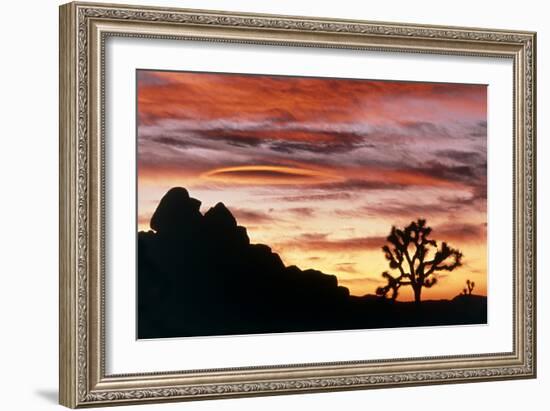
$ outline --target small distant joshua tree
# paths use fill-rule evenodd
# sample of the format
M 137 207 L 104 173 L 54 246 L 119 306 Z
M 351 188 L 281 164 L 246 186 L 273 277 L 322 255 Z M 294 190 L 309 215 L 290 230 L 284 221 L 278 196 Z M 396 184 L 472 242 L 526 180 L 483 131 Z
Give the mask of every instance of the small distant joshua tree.
M 463 290 L 463 295 L 472 295 L 473 290 L 475 286 L 475 282 L 468 279 L 466 282 L 466 286 Z
M 389 245 L 384 245 L 382 249 L 391 269 L 398 272 L 394 276 L 387 271 L 382 273 L 382 277 L 387 280 L 387 285 L 376 288 L 376 294 L 385 298 L 391 292 L 390 298 L 393 302 L 397 298 L 400 287 L 410 285 L 414 292 L 414 297 L 417 304 L 421 303 L 421 293 L 423 288 L 430 288 L 437 283 L 436 273 L 443 271 L 452 271 L 461 265 L 463 255 L 460 251 L 449 246 L 446 242 L 442 242 L 439 248 L 437 242 L 429 238 L 432 229 L 426 225 L 426 220 L 420 219 L 412 222 L 402 230 L 392 226 L 390 234 L 387 238 Z

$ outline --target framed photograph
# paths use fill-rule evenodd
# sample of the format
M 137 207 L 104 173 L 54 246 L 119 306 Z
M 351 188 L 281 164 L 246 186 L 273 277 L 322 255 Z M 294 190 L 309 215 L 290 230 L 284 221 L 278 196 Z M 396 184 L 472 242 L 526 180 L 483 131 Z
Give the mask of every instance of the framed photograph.
M 70 408 L 150 402 L 528 378 L 536 377 L 535 248 L 535 33 L 511 31 L 84 3 L 70 3 L 60 7 L 60 403 Z

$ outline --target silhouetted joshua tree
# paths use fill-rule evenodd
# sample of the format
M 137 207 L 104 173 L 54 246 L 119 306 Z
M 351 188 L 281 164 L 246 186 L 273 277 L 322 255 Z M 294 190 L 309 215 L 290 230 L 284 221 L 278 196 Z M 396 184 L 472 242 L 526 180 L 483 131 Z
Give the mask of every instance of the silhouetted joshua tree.
M 377 288 L 376 294 L 385 297 L 392 290 L 391 299 L 396 300 L 399 288 L 406 285 L 410 285 L 414 292 L 415 303 L 420 304 L 422 287 L 430 288 L 436 284 L 437 280 L 435 273 L 442 271 L 452 271 L 461 265 L 462 253 L 458 250 L 451 247 L 444 241 L 438 249 L 436 241 L 429 238 L 432 229 L 426 225 L 426 220 L 418 218 L 402 230 L 392 226 L 391 232 L 387 239 L 389 245 L 384 245 L 382 249 L 391 269 L 399 272 L 395 276 L 386 271 L 381 274 L 388 282 L 387 286 Z
M 466 282 L 466 286 L 463 290 L 463 295 L 472 295 L 473 290 L 475 286 L 475 282 L 471 281 L 468 279 Z

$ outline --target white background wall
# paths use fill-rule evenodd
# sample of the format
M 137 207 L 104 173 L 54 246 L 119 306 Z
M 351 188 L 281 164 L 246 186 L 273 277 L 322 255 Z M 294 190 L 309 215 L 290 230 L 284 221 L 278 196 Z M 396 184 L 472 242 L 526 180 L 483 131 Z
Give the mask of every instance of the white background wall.
M 57 352 L 58 348 L 57 293 L 58 242 L 57 223 L 58 182 L 57 126 L 58 0 L 3 2 L 0 41 L 0 283 L 0 410 L 45 410 L 62 409 L 57 404 Z M 149 1 L 127 0 L 137 4 L 183 7 L 403 22 L 534 30 L 538 32 L 538 150 L 539 164 L 538 223 L 539 237 L 538 248 L 539 330 L 539 378 L 535 380 L 469 384 L 285 396 L 128 407 L 124 409 L 208 410 L 351 409 L 463 410 L 467 408 L 510 410 L 522 409 L 541 410 L 548 409 L 546 392 L 550 389 L 548 335 L 549 300 L 543 297 L 550 290 L 548 249 L 549 241 L 544 235 L 549 228 L 550 193 L 545 178 L 550 172 L 550 163 L 544 158 L 550 147 L 546 137 L 549 133 L 550 87 L 545 73 L 550 72 L 550 29 L 545 2 L 532 0 L 516 1 L 391 1 L 373 2 L 342 0 L 326 2 L 299 0 L 225 0 Z

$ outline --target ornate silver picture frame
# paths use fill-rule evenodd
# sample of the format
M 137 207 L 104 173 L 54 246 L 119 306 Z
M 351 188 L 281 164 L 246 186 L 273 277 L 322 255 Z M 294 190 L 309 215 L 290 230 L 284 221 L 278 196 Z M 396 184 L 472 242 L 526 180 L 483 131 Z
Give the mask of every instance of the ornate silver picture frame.
M 328 19 L 84 3 L 75 2 L 60 6 L 60 404 L 71 408 L 139 403 L 299 393 L 528 378 L 536 377 L 536 117 L 536 34 L 530 32 Z M 106 196 L 106 158 L 110 147 L 106 143 L 106 101 L 109 85 L 105 76 L 106 60 L 112 57 L 106 50 L 107 41 L 116 38 L 151 40 L 198 41 L 220 44 L 241 44 L 269 47 L 323 48 L 409 55 L 471 57 L 507 60 L 513 65 L 510 81 L 513 108 L 507 121 L 512 125 L 513 146 L 511 150 L 513 218 L 506 222 L 511 228 L 513 241 L 508 252 L 512 254 L 510 332 L 511 350 L 481 353 L 367 359 L 351 358 L 344 361 L 298 362 L 275 365 L 270 358 L 261 359 L 264 365 L 243 364 L 236 367 L 196 367 L 166 371 L 147 370 L 137 373 L 109 373 L 106 366 L 108 347 L 106 340 L 109 318 L 106 314 L 106 297 L 109 293 L 106 268 L 106 211 L 111 205 Z

